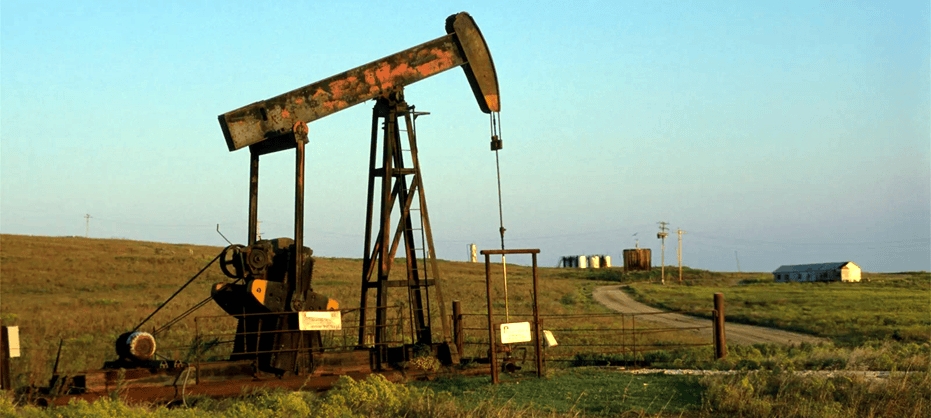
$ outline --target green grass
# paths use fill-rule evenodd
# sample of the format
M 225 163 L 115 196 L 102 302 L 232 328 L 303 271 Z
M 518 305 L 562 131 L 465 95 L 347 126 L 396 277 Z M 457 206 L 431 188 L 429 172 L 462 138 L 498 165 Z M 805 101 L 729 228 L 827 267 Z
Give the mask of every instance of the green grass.
M 855 417 L 926 417 L 931 415 L 931 375 L 927 372 L 900 374 L 881 379 L 876 379 L 854 375 L 817 375 L 805 376 L 789 373 L 758 372 L 705 377 L 700 380 L 704 394 L 700 416 L 793 417 L 821 417 L 832 418 Z
M 665 286 L 654 282 L 633 282 L 628 289 L 635 298 L 651 305 L 710 318 L 713 294 L 719 292 L 725 295 L 725 312 L 727 321 L 759 325 L 796 331 L 830 338 L 838 345 L 857 346 L 867 342 L 892 341 L 927 343 L 931 337 L 931 312 L 928 307 L 931 300 L 931 274 L 925 272 L 890 274 L 865 273 L 863 283 L 774 283 L 771 275 L 762 273 L 726 274 L 699 271 L 689 269 L 683 284 L 668 279 Z
M 416 384 L 440 392 L 449 392 L 468 410 L 486 402 L 518 408 L 530 408 L 559 415 L 579 413 L 586 416 L 617 416 L 623 414 L 675 414 L 696 409 L 701 401 L 701 391 L 697 378 L 690 376 L 666 375 L 637 375 L 619 372 L 614 369 L 584 368 L 553 371 L 544 379 L 526 378 L 517 381 L 504 376 L 500 385 L 491 385 L 488 377 L 457 377 Z
M 376 374 L 360 382 L 344 377 L 327 393 L 263 391 L 223 400 L 195 397 L 187 399 L 187 408 L 169 409 L 161 405 L 130 405 L 105 398 L 93 403 L 74 401 L 67 406 L 44 409 L 14 405 L 10 396 L 0 395 L 0 416 L 53 417 L 77 417 L 81 416 L 120 417 L 144 416 L 185 417 L 211 416 L 222 417 L 428 417 L 497 417 L 636 416 L 677 415 L 684 412 L 696 413 L 701 402 L 700 387 L 697 378 L 681 376 L 643 375 L 622 374 L 612 370 L 578 370 L 559 373 L 542 380 L 532 379 L 493 386 L 488 385 L 488 377 L 442 379 L 434 382 L 405 385 L 390 383 Z

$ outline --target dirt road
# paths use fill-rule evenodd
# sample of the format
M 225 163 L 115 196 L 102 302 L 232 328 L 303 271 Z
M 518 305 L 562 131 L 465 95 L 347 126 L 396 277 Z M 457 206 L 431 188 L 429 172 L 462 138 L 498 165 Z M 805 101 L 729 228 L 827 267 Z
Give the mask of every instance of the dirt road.
M 793 345 L 805 342 L 811 343 L 828 342 L 829 340 L 809 335 L 769 328 L 727 322 L 725 326 L 726 338 L 728 343 L 745 345 L 759 343 L 771 343 Z M 663 311 L 638 302 L 634 300 L 622 290 L 622 286 L 604 286 L 594 289 L 593 294 L 594 300 L 613 310 L 624 313 L 657 313 Z M 642 319 L 667 327 L 705 327 L 711 325 L 711 320 L 693 317 L 679 314 L 670 313 L 661 315 L 650 315 Z M 711 338 L 711 329 L 688 331 L 682 332 L 694 332 Z M 638 318 L 638 323 L 642 320 Z

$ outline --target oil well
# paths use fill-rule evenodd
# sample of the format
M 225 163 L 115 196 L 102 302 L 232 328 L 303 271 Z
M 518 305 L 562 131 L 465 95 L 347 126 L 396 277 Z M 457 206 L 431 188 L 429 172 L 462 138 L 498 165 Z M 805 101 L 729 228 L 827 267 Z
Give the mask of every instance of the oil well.
M 488 46 L 473 18 L 464 12 L 447 17 L 443 36 L 283 94 L 220 114 L 219 124 L 230 153 L 248 148 L 250 156 L 248 235 L 245 245 L 229 245 L 137 326 L 121 334 L 114 343 L 114 358 L 100 369 L 73 376 L 58 375 L 57 363 L 48 387 L 30 389 L 35 400 L 62 403 L 76 397 L 91 399 L 107 395 L 119 387 L 124 397 L 140 400 L 176 400 L 193 393 L 211 396 L 239 395 L 244 387 L 324 388 L 342 374 L 389 373 L 415 353 L 427 351 L 443 365 L 454 365 L 460 361 L 442 291 L 418 157 L 414 107 L 405 100 L 404 87 L 451 69 L 461 67 L 481 111 L 491 116 L 491 151 L 502 149 L 498 118 L 500 107 L 497 75 Z M 309 135 L 308 124 L 370 99 L 375 101 L 372 112 L 363 262 L 358 309 L 345 309 L 351 301 L 337 301 L 313 289 L 314 252 L 306 246 L 303 234 L 305 198 L 305 150 Z M 235 320 L 230 358 L 212 361 L 172 359 L 158 354 L 158 336 L 208 303 L 214 303 Z M 286 151 L 294 154 L 294 236 L 258 239 L 259 171 L 261 156 Z M 207 269 L 219 267 L 228 280 L 213 285 L 208 298 L 151 332 L 143 331 L 145 324 Z M 329 350 L 321 338 L 321 331 L 340 329 L 349 310 L 358 317 L 355 340 L 341 350 Z M 406 336 L 390 334 L 388 292 L 403 292 L 408 300 Z M 405 280 L 388 280 L 397 258 L 404 258 Z M 502 262 L 504 252 L 504 226 L 500 226 Z

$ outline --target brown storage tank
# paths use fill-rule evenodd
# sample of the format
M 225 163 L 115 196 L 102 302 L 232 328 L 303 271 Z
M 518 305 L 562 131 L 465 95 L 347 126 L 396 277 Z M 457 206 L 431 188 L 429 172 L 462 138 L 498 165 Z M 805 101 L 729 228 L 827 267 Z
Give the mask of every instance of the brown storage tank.
M 623 250 L 624 266 L 624 271 L 637 271 L 644 270 L 649 271 L 651 268 L 651 250 L 647 248 L 636 248 L 634 249 L 627 249 Z

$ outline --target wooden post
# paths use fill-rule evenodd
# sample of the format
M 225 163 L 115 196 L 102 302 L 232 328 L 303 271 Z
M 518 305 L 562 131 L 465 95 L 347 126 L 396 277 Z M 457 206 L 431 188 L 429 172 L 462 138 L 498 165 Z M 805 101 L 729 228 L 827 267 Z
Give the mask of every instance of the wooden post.
M 726 357 L 727 353 L 725 327 L 724 294 L 722 293 L 715 293 L 713 299 L 714 303 L 713 318 L 713 328 L 715 352 L 715 359 L 721 359 Z
M 461 310 L 461 302 L 455 299 L 452 303 L 452 323 L 454 343 L 461 358 L 463 352 L 464 338 L 463 333 L 462 322 L 463 318 Z
M 537 270 L 537 255 L 540 249 L 513 249 L 509 250 L 503 249 L 501 250 L 483 250 L 479 253 L 485 256 L 485 266 L 488 324 L 489 346 L 489 355 L 491 378 L 493 384 L 497 384 L 499 380 L 498 366 L 496 353 L 497 347 L 495 336 L 495 325 L 502 325 L 500 324 L 495 324 L 492 309 L 492 293 L 491 278 L 490 255 L 502 255 L 502 265 L 504 264 L 503 257 L 506 254 L 532 254 L 533 262 L 533 301 L 534 331 L 536 342 L 535 347 L 537 358 L 537 370 L 538 376 L 542 376 L 542 361 L 539 319 L 539 312 L 537 304 L 538 299 L 537 294 L 538 277 Z
M 498 368 L 496 354 L 496 348 L 495 335 L 492 311 L 492 302 L 490 277 L 491 273 L 490 268 L 490 254 L 485 254 L 485 265 L 487 305 L 489 342 L 489 353 L 491 380 L 492 384 L 498 384 Z
M 538 285 L 537 262 L 537 254 L 533 252 L 532 257 L 533 287 L 533 305 L 534 327 L 535 352 L 536 356 L 537 377 L 543 377 L 543 356 L 541 344 L 541 330 L 538 305 Z
M 12 390 L 10 363 L 10 349 L 8 332 L 8 328 L 5 326 L 0 326 L 0 390 Z

